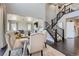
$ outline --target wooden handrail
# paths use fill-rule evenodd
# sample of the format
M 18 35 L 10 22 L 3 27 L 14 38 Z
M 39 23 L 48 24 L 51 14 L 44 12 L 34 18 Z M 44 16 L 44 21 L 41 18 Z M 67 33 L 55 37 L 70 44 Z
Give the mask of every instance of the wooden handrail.
M 71 3 L 65 6 L 64 7 L 60 12 L 65 8 L 71 5 L 72 4 L 74 3 Z
M 60 11 L 59 10 L 58 14 L 63 11 L 63 9 L 64 9 L 70 5 L 74 3 L 71 3 L 67 5 Z M 55 16 L 54 20 L 56 18 Z
M 60 15 L 60 13 L 62 13 L 62 11 L 63 11 L 63 13 L 65 13 L 66 10 L 63 11 L 63 9 L 64 9 L 73 3 L 71 3 L 65 6 L 57 15 L 57 16 L 53 19 L 56 20 L 56 23 L 53 23 L 54 25 L 52 27 L 54 27 L 57 24 L 58 21 L 64 14 L 59 17 L 59 19 L 56 18 Z

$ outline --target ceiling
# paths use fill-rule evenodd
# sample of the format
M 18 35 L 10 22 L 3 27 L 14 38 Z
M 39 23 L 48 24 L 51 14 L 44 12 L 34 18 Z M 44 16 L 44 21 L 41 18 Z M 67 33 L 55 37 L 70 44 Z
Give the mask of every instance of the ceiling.
M 34 18 L 45 19 L 45 4 L 43 3 L 6 3 L 7 9 L 7 13 L 11 14 L 15 14 L 23 16 L 33 17 Z

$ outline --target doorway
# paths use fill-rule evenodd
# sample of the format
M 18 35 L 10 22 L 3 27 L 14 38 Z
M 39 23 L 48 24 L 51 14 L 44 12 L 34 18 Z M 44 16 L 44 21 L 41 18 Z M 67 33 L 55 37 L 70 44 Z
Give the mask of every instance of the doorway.
M 66 24 L 66 38 L 75 38 L 75 22 L 71 21 L 67 21 Z

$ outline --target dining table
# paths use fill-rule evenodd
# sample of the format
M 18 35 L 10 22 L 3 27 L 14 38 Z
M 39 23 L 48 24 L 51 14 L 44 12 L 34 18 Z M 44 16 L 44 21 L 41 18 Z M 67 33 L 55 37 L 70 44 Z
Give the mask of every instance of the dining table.
M 28 43 L 29 43 L 30 36 L 20 36 L 22 37 L 15 39 L 20 41 L 19 42 L 23 45 L 23 54 L 21 55 L 26 55 L 28 53 L 26 51 Z

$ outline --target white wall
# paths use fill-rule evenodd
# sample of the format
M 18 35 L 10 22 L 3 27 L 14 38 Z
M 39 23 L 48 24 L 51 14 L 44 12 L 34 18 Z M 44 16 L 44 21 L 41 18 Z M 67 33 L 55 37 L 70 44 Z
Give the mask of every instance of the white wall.
M 79 10 L 77 11 L 76 11 L 63 15 L 63 16 L 58 22 L 58 24 L 61 23 L 63 23 L 63 27 L 62 25 L 58 25 L 60 27 L 65 29 L 66 22 L 67 18 L 71 18 L 79 16 Z
M 54 19 L 56 16 L 58 12 L 57 6 L 52 5 L 48 4 L 46 4 L 46 21 L 50 23 L 51 25 L 51 19 Z
M 3 44 L 3 38 L 4 40 L 3 35 L 3 11 L 1 7 L 0 10 L 0 48 L 2 48 Z
M 44 19 L 45 21 L 45 3 L 8 3 L 6 4 L 7 8 L 7 12 L 12 14 L 16 14 L 19 15 L 32 17 L 37 18 Z
M 59 23 L 64 21 L 68 18 L 76 17 L 79 16 L 79 10 L 66 14 L 58 21 Z
M 0 48 L 3 48 L 6 44 L 5 38 L 5 34 L 4 34 L 5 32 L 4 25 L 5 27 L 4 22 L 5 24 L 4 20 L 6 19 L 3 19 L 3 9 L 0 5 Z
M 79 10 L 76 11 L 72 12 L 64 15 L 58 22 L 59 23 L 63 23 L 63 25 L 58 25 L 59 27 L 64 28 L 65 34 L 64 33 L 66 39 L 66 34 L 67 36 L 66 31 L 66 27 L 67 23 L 66 25 L 66 20 L 70 20 L 66 18 L 71 18 L 79 16 Z M 74 18 L 74 20 L 75 20 L 75 19 Z M 72 29 L 72 28 L 71 27 L 71 29 Z M 71 33 L 71 32 L 70 31 L 70 33 Z

